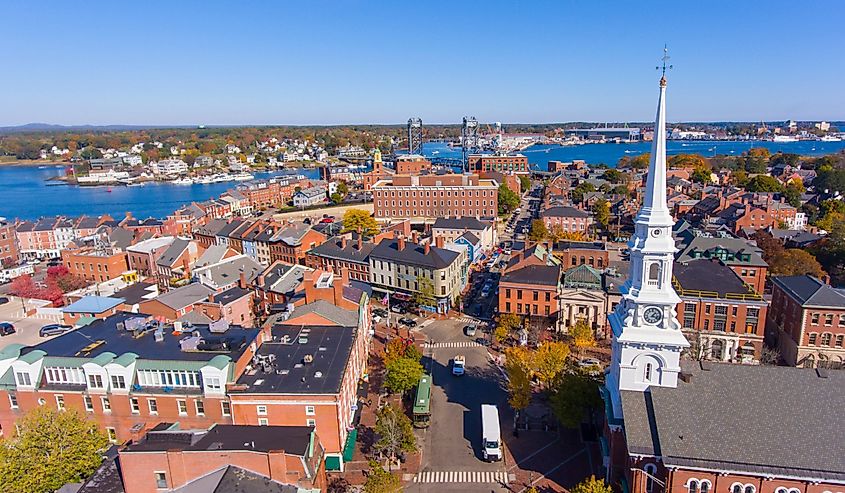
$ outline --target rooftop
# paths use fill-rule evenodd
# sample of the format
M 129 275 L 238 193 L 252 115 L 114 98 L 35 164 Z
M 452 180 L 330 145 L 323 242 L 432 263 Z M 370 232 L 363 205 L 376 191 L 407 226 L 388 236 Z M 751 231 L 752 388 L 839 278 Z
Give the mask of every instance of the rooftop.
M 64 313 L 87 313 L 100 314 L 112 309 L 125 302 L 123 298 L 96 296 L 91 295 L 83 297 L 77 301 L 60 309 Z
M 398 249 L 399 240 L 384 240 L 374 247 L 370 254 L 370 257 L 390 260 L 409 265 L 422 266 L 437 269 L 442 269 L 447 267 L 457 260 L 460 254 L 457 252 L 442 248 L 432 247 L 427 255 L 423 246 L 407 241 L 403 250 Z
M 773 283 L 799 302 L 803 306 L 813 306 L 826 307 L 845 308 L 845 290 L 833 288 L 816 278 L 808 275 L 801 276 L 782 276 L 773 278 Z
M 142 253 L 150 253 L 160 248 L 168 246 L 174 241 L 174 237 L 170 236 L 166 236 L 164 237 L 154 238 L 142 241 L 131 246 L 127 247 L 127 251 Z
M 539 284 L 553 286 L 557 286 L 560 279 L 560 267 L 556 265 L 555 266 L 541 265 L 529 265 L 512 271 L 508 269 L 501 279 L 501 282 L 509 282 L 525 284 Z
M 283 449 L 287 454 L 304 456 L 308 453 L 314 428 L 307 426 L 281 426 L 215 425 L 209 429 L 179 429 L 178 424 L 162 429 L 150 431 L 140 440 L 129 444 L 121 453 L 176 450 L 187 451 L 251 451 L 268 452 Z
M 154 300 L 158 301 L 168 307 L 175 310 L 180 310 L 205 299 L 211 294 L 216 291 L 200 283 L 192 283 L 187 285 L 171 290 L 158 296 Z
M 226 492 L 249 493 L 296 493 L 301 490 L 296 486 L 282 483 L 238 466 L 227 465 L 191 481 L 179 488 L 172 490 L 173 493 L 205 493 L 209 492 L 220 493 Z
M 197 334 L 206 342 L 227 342 L 224 346 L 213 347 L 208 350 L 182 350 L 179 342 L 192 334 L 174 335 L 172 329 L 165 328 L 162 341 L 156 341 L 152 330 L 145 330 L 145 322 L 152 319 L 148 316 L 122 312 L 107 318 L 94 321 L 90 324 L 34 346 L 23 348 L 20 354 L 26 354 L 36 350 L 44 351 L 49 356 L 91 358 L 107 353 L 114 357 L 129 353 L 135 354 L 139 359 L 168 360 L 209 361 L 219 355 L 228 356 L 234 360 L 240 357 L 248 346 L 257 336 L 259 329 L 232 326 L 224 333 L 210 333 L 208 326 L 195 326 L 190 329 Z M 145 331 L 136 337 L 135 331 L 125 329 L 136 324 L 132 319 L 136 320 L 139 328 Z
M 845 480 L 845 418 L 841 411 L 845 405 L 845 372 L 775 366 L 685 362 L 681 369 L 691 377 L 689 383 L 679 379 L 677 388 L 653 387 L 647 392 L 622 391 L 622 404 L 628 448 L 631 454 L 660 456 L 665 465 L 671 467 L 700 467 L 768 475 Z M 689 406 L 690 402 L 713 402 L 714 396 L 718 396 L 718 406 Z
M 438 217 L 431 228 L 438 229 L 451 229 L 479 231 L 489 227 L 491 225 L 473 217 L 450 218 Z
M 582 210 L 573 207 L 565 206 L 555 206 L 541 211 L 540 216 L 543 217 L 568 217 L 585 218 L 590 217 L 590 214 Z
M 675 263 L 673 269 L 675 283 L 679 295 L 683 297 L 725 298 L 738 299 L 756 299 L 762 301 L 761 297 L 752 291 L 733 270 L 716 259 L 698 259 L 683 263 Z
M 229 393 L 282 393 L 305 394 L 332 394 L 339 393 L 343 374 L 350 356 L 356 333 L 355 327 L 341 327 L 334 325 L 287 325 L 279 324 L 272 327 L 273 340 L 264 342 L 258 350 L 256 360 L 268 361 L 267 366 L 257 365 L 253 369 L 242 374 L 236 383 L 247 386 L 241 390 L 232 389 Z M 271 354 L 273 361 L 269 363 Z
M 359 263 L 368 263 L 368 258 L 370 253 L 376 245 L 371 242 L 362 242 L 360 250 L 357 241 L 347 240 L 344 248 L 342 238 L 333 238 L 311 249 L 310 253 L 323 257 Z

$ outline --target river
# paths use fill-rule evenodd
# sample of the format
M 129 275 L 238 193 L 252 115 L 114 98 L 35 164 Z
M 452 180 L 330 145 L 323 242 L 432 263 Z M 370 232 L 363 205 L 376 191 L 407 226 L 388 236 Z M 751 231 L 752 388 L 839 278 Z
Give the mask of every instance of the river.
M 109 214 L 116 218 L 122 217 L 128 210 L 138 217 L 163 217 L 184 204 L 216 197 L 237 184 L 233 182 L 204 185 L 175 185 L 167 183 L 149 183 L 143 186 L 83 187 L 50 184 L 49 178 L 63 175 L 64 167 L 2 166 L 0 170 L 0 217 L 30 219 L 46 216 L 64 215 L 68 216 Z M 651 142 L 631 144 L 589 144 L 573 146 L 535 145 L 523 151 L 535 169 L 546 169 L 546 163 L 551 160 L 568 161 L 582 159 L 591 164 L 604 163 L 614 167 L 622 156 L 634 156 L 650 150 Z M 671 155 L 681 153 L 699 153 L 709 157 L 715 154 L 738 155 L 752 147 L 765 147 L 774 152 L 782 151 L 804 155 L 821 155 L 843 151 L 845 142 L 803 141 L 788 143 L 734 141 L 668 141 L 667 153 Z M 423 153 L 430 157 L 461 157 L 460 149 L 454 149 L 443 143 L 425 143 Z M 305 175 L 316 179 L 318 171 L 313 169 L 302 171 Z M 265 178 L 272 175 L 264 173 L 255 176 Z

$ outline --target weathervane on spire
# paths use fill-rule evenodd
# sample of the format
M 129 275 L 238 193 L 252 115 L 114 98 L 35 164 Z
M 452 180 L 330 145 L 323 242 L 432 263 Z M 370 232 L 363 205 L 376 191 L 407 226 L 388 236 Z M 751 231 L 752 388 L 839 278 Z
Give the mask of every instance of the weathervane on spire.
M 668 49 L 667 45 L 664 45 L 664 54 L 661 59 L 662 63 L 662 66 L 656 66 L 657 71 L 662 69 L 662 76 L 660 82 L 661 86 L 666 86 L 666 81 L 665 76 L 667 69 L 672 69 L 673 65 L 666 63 L 670 60 L 670 56 L 668 54 Z

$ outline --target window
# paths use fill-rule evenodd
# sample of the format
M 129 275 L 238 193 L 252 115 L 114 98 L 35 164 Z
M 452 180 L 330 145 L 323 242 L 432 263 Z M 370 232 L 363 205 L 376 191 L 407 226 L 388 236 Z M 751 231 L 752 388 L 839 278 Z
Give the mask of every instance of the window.
M 199 417 L 204 415 L 204 401 L 200 400 L 195 400 L 195 407 L 196 413 Z
M 831 345 L 832 334 L 830 333 L 823 333 L 821 337 L 821 346 L 825 346 L 828 347 Z
M 220 379 L 217 377 L 213 377 L 206 380 L 207 388 L 210 390 L 219 390 L 222 388 Z
M 684 308 L 684 313 L 695 314 L 696 310 L 696 304 L 694 303 L 685 303 Z
M 845 335 L 844 337 L 842 334 L 836 336 L 836 340 L 835 345 L 837 347 L 843 347 L 843 343 L 845 339 Z
M 25 372 L 17 372 L 16 375 L 17 385 L 31 386 L 31 378 L 29 373 Z
M 157 489 L 167 489 L 168 487 L 167 480 L 165 472 L 154 472 L 154 475 Z
M 833 314 L 826 314 L 825 317 L 825 326 L 831 326 L 833 322 Z
M 817 325 L 819 322 L 820 318 L 820 314 L 816 313 L 813 313 L 811 317 L 811 322 L 813 325 Z
M 718 331 L 724 332 L 725 330 L 725 320 L 715 319 L 714 322 L 713 326 L 713 330 Z
M 63 395 L 56 395 L 55 397 L 57 405 L 57 409 L 60 410 L 65 410 L 65 403 Z
M 221 414 L 224 416 L 231 416 L 231 406 L 229 402 L 228 401 L 225 401 L 221 402 Z
M 80 368 L 60 367 L 48 367 L 44 369 L 47 383 L 62 384 L 72 384 L 85 385 L 85 380 L 84 371 Z
M 104 412 L 109 413 L 111 412 L 111 407 L 109 398 L 104 396 L 105 397 L 101 397 L 101 401 L 102 407 Z
M 517 298 L 518 300 L 522 300 L 522 292 L 521 290 L 517 290 Z
M 839 317 L 838 325 L 841 327 L 845 327 L 845 314 L 840 314 Z
M 694 479 L 690 479 L 688 482 L 687 486 L 688 490 L 689 493 L 698 493 L 699 486 L 700 486 L 698 481 Z
M 646 363 L 644 371 L 644 379 L 646 382 L 650 382 L 652 377 L 653 366 L 651 362 L 647 363 Z
M 744 492 L 745 493 L 755 493 L 755 487 L 752 485 L 745 485 Z
M 151 415 L 156 415 L 158 414 L 157 401 L 156 399 L 148 399 L 148 405 L 149 411 Z
M 137 370 L 138 380 L 140 386 L 162 387 L 183 388 L 199 388 L 202 381 L 200 372 L 196 371 L 178 370 Z
M 539 299 L 539 293 L 537 291 L 533 291 L 533 301 L 538 301 Z
M 90 389 L 91 388 L 103 388 L 103 383 L 102 376 L 97 374 L 90 374 L 92 375 L 88 375 L 88 380 Z
M 18 404 L 17 398 L 15 393 L 11 392 L 8 395 L 8 396 L 10 403 L 10 407 L 13 409 L 18 409 L 19 405 Z
M 313 419 L 306 419 L 305 422 L 305 426 L 317 426 L 317 420 Z
M 727 306 L 723 305 L 717 305 L 716 304 L 714 313 L 717 315 L 726 316 L 727 314 Z
M 132 414 L 139 414 L 140 412 L 140 406 L 138 398 L 130 398 L 130 402 L 131 410 Z
M 650 463 L 645 465 L 643 469 L 646 474 L 646 489 L 647 493 L 652 493 L 654 489 L 654 477 L 657 471 L 656 465 Z M 648 367 L 651 363 L 647 364 L 647 368 Z
M 124 376 L 120 375 L 113 375 L 112 374 L 111 379 L 112 388 L 119 389 L 125 389 L 126 385 Z
M 93 400 L 91 396 L 84 396 L 84 406 L 86 411 L 88 412 L 92 412 L 94 411 Z
M 180 415 L 187 415 L 187 402 L 184 400 L 177 400 L 178 411 Z
M 506 298 L 510 298 L 511 296 L 511 290 L 510 288 L 506 288 L 505 292 Z
M 309 416 L 311 416 L 315 415 L 315 406 L 306 406 L 305 409 L 305 414 Z
M 269 423 L 268 418 L 259 418 L 258 421 L 258 425 L 261 426 L 268 426 Z
M 545 295 L 545 300 L 546 302 L 550 302 L 551 298 L 551 294 L 548 292 L 546 292 Z
M 652 263 L 649 267 L 649 280 L 651 281 L 655 281 L 655 282 L 659 279 L 660 273 L 660 267 L 658 263 Z M 582 259 L 582 264 L 584 263 Z
M 694 317 L 684 317 L 683 326 L 686 329 L 694 329 Z
M 259 405 L 256 407 L 256 411 L 257 415 L 262 416 L 266 416 L 267 414 L 267 406 L 265 405 Z
M 709 493 L 709 492 L 711 485 L 710 481 L 706 480 L 702 480 L 700 484 L 700 493 Z
M 816 333 L 810 333 L 808 336 L 808 344 L 811 345 L 816 345 L 817 338 L 818 334 Z
M 116 432 L 115 428 L 111 427 L 106 428 L 108 439 L 111 443 L 117 443 L 117 439 Z

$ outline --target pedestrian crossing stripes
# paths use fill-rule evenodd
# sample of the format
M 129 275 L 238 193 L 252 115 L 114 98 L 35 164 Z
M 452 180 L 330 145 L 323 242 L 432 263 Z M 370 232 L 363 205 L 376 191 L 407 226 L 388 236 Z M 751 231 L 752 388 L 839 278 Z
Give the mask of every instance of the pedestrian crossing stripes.
M 479 323 L 479 321 L 473 318 L 469 317 L 461 317 L 457 319 L 457 320 L 464 323 L 477 324 Z
M 484 345 L 474 341 L 459 342 L 455 342 L 433 343 L 431 341 L 427 341 L 425 345 L 429 348 L 460 348 L 479 347 L 483 347 Z
M 413 483 L 492 483 L 507 484 L 509 478 L 507 472 L 483 471 L 423 471 L 414 476 Z

